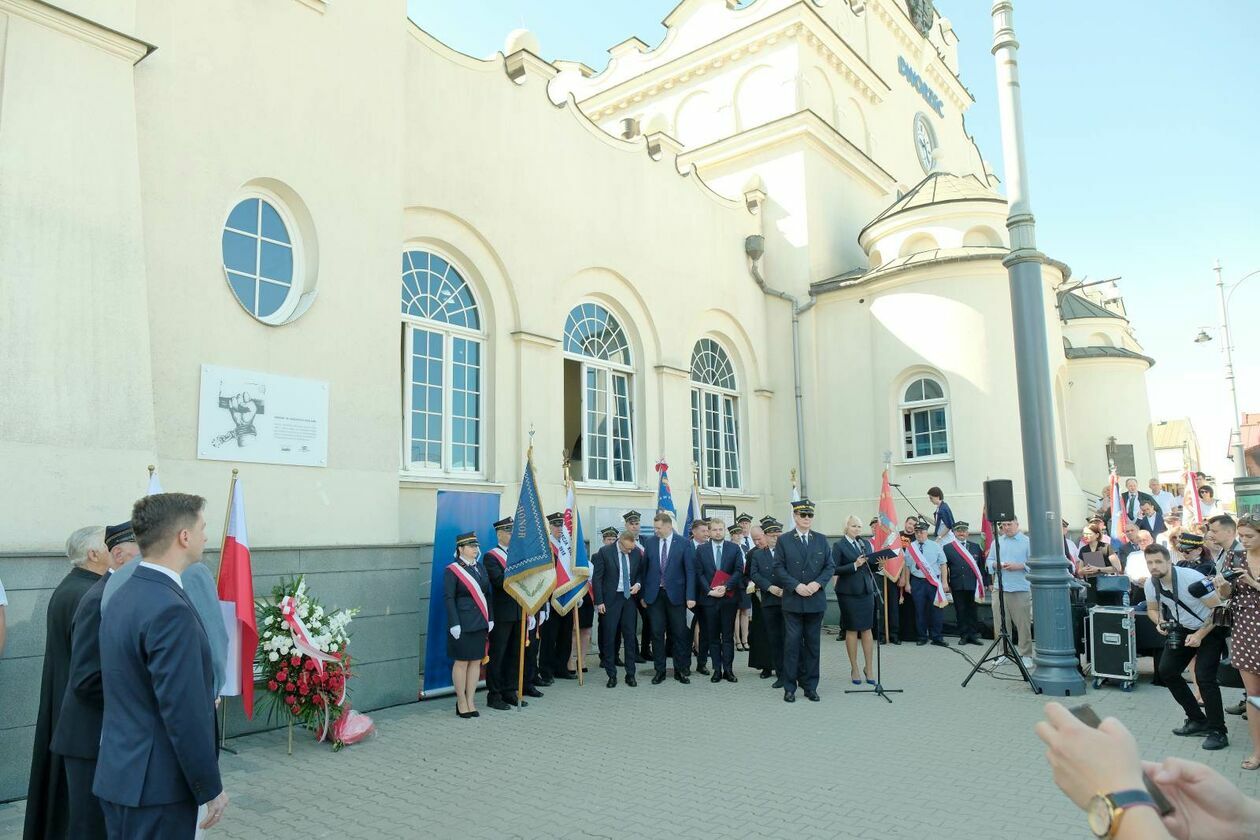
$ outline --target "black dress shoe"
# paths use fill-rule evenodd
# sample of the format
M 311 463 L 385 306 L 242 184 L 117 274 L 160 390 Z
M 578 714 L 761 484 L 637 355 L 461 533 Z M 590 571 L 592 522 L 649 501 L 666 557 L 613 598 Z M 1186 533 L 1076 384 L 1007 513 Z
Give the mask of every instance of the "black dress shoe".
M 695 670 L 697 674 L 708 676 L 712 672 L 704 665 L 702 664 L 697 666 Z
M 523 692 L 525 696 L 535 698 L 540 698 L 545 695 L 535 687 L 529 686 Z
M 771 669 L 763 669 L 758 676 L 762 679 L 766 679 L 772 677 L 773 673 Z
M 807 690 L 803 692 L 807 699 L 811 701 L 816 702 L 820 701 L 820 697 L 816 691 L 811 690 Z
M 916 646 L 925 646 L 929 643 L 927 639 L 920 639 L 916 641 Z
M 967 643 L 971 645 L 978 646 L 983 646 L 983 642 L 976 636 L 972 636 Z
M 710 679 L 711 683 L 718 683 L 722 681 L 722 675 L 719 673 L 713 673 Z
M 510 707 L 514 707 L 518 705 L 524 708 L 529 706 L 528 702 L 522 700 L 518 701 L 514 694 L 513 696 L 505 698 L 504 700 Z
M 470 719 L 477 714 L 473 712 L 459 712 L 457 709 L 457 716 L 462 719 Z
M 784 696 L 784 701 L 790 703 L 796 702 L 795 692 L 785 691 Z
M 775 681 L 771 686 L 772 689 L 778 689 L 783 688 L 784 683 L 781 678 Z
M 537 679 L 537 684 L 545 687 L 550 686 L 554 683 L 554 679 L 550 676 L 545 677 L 541 677 Z
M 624 661 L 623 663 L 622 658 L 619 654 L 615 659 L 615 667 L 624 667 Z
M 1205 735 L 1210 731 L 1210 724 L 1205 720 L 1193 720 L 1187 719 L 1182 726 L 1171 730 L 1174 735 L 1190 737 L 1194 736 Z
M 636 664 L 647 664 L 650 660 L 641 653 L 636 656 Z
M 1207 735 L 1202 744 L 1202 749 L 1207 750 L 1220 750 L 1228 747 L 1229 743 L 1227 735 L 1223 732 L 1217 731 L 1213 731 Z
M 901 645 L 902 643 L 899 637 L 893 637 L 891 640 L 891 644 L 896 645 Z
M 945 647 L 950 646 L 942 639 L 935 639 L 929 643 L 934 646 Z
M 635 675 L 627 675 L 625 678 L 625 685 L 631 687 L 637 687 L 637 680 Z
M 468 713 L 468 716 L 472 718 L 476 718 L 480 717 L 479 711 L 473 710 Z
M 666 678 L 666 673 L 662 671 L 657 671 L 651 681 L 651 684 L 658 685 L 664 682 Z
M 680 674 L 676 672 L 674 676 L 675 680 L 683 684 L 690 684 L 690 678 L 685 674 Z
M 725 671 L 722 677 L 725 681 L 733 683 L 737 683 L 738 681 L 737 677 L 731 671 Z
M 512 707 L 504 701 L 498 698 L 493 699 L 488 701 L 489 708 L 496 710 L 511 710 Z
M 554 675 L 555 679 L 559 679 L 570 680 L 576 679 L 576 672 L 571 672 L 565 671 Z
M 617 683 L 617 678 L 615 675 L 609 677 L 606 683 L 606 688 L 612 688 L 616 687 Z

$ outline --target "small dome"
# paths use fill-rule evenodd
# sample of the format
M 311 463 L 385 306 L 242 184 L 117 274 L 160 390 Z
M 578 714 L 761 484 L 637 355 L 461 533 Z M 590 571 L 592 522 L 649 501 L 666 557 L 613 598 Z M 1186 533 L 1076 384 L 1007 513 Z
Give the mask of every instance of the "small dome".
M 935 204 L 960 201 L 985 201 L 1006 204 L 1004 199 L 974 175 L 959 176 L 946 172 L 934 172 L 926 177 L 870 222 L 867 227 L 889 217 L 904 211 Z
M 541 56 L 540 44 L 536 36 L 527 29 L 515 29 L 506 36 L 504 51 L 505 55 L 510 55 L 521 50 L 525 50 L 535 55 Z

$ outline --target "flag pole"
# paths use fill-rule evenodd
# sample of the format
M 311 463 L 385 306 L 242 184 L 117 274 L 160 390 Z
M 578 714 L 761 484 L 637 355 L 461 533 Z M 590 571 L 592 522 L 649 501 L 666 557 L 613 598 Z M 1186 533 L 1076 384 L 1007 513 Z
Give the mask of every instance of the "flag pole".
M 216 587 L 221 576 L 223 555 L 223 549 L 225 545 L 231 518 L 235 487 L 238 479 L 239 469 L 233 468 L 231 474 L 223 531 L 220 547 L 220 552 L 218 568 L 216 572 Z
M 579 616 L 580 602 L 572 607 L 570 611 L 573 621 L 574 649 L 577 653 L 576 661 L 577 667 L 577 679 L 579 687 L 584 685 L 583 670 L 584 665 L 582 651 Z M 565 449 L 562 453 L 562 470 L 565 486 L 572 489 L 572 481 L 569 473 L 571 460 L 569 450 Z M 570 536 L 571 559 L 576 553 L 576 526 Z M 574 510 L 574 522 L 576 523 L 577 512 Z M 576 509 L 576 496 L 574 503 Z
M 522 709 L 523 701 L 525 651 L 528 643 L 528 617 L 524 606 L 522 604 L 521 609 L 521 628 L 518 664 L 518 683 L 517 702 L 516 707 L 518 712 Z

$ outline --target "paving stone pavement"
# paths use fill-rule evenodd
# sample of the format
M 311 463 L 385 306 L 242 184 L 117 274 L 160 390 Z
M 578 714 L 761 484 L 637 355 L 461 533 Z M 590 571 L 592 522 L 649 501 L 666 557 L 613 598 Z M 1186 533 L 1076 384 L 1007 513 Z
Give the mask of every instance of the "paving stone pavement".
M 378 736 L 337 754 L 295 729 L 293 757 L 287 756 L 283 730 L 234 739 L 220 761 L 231 802 L 225 820 L 206 838 L 259 838 L 295 830 L 316 838 L 770 838 L 968 838 L 1090 838 L 1082 816 L 1054 786 L 1033 730 L 1044 703 L 1021 682 L 979 675 L 962 690 L 970 664 L 954 650 L 908 645 L 885 648 L 885 685 L 905 689 L 890 705 L 870 695 L 851 695 L 844 647 L 828 634 L 823 641 L 822 701 L 787 704 L 753 671 L 737 666 L 738 683 L 649 684 L 651 666 L 639 666 L 639 687 L 607 689 L 593 657 L 586 685 L 558 682 L 524 711 L 496 712 L 483 707 L 480 719 L 457 720 L 452 697 L 374 712 Z M 1252 796 L 1260 793 L 1260 774 L 1240 770 L 1248 739 L 1243 719 L 1230 716 L 1232 746 L 1215 754 L 1198 749 L 1198 741 L 1170 735 L 1182 715 L 1166 691 L 1143 682 L 1132 694 L 1105 687 L 1086 696 L 1102 716 L 1116 715 L 1133 730 L 1147 758 L 1177 755 L 1210 763 Z M 0 805 L 0 837 L 20 836 L 23 802 Z

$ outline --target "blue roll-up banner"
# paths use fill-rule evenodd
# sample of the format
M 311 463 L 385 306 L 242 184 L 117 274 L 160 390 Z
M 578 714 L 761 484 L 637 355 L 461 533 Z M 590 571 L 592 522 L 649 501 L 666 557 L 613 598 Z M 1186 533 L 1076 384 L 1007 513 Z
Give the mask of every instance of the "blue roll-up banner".
M 500 517 L 500 495 L 496 493 L 450 491 L 439 490 L 437 494 L 435 530 L 423 682 L 422 697 L 449 691 L 453 688 L 451 677 L 452 660 L 447 654 L 448 625 L 444 597 L 444 578 L 446 566 L 455 558 L 455 539 L 460 534 L 475 530 L 484 552 L 498 543 L 492 524 Z

